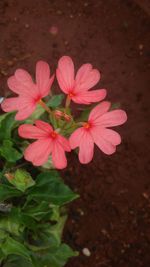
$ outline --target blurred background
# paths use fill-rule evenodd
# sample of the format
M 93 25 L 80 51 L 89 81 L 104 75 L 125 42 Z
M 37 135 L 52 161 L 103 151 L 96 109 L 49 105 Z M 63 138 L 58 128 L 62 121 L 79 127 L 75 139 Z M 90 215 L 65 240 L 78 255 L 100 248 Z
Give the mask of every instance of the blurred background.
M 87 166 L 81 165 L 75 154 L 70 154 L 68 168 L 61 172 L 67 183 L 81 195 L 80 199 L 71 205 L 69 218 L 63 238 L 75 249 L 80 251 L 80 256 L 70 261 L 66 267 L 150 267 L 150 261 L 150 145 L 149 119 L 150 115 L 150 5 L 149 0 L 83 0 L 70 1 L 66 0 L 28 0 L 24 1 L 14 0 L 0 0 L 0 90 L 1 96 L 8 96 L 7 78 L 18 68 L 24 68 L 34 75 L 36 61 L 41 59 L 45 60 L 50 64 L 52 73 L 54 72 L 59 58 L 63 55 L 68 55 L 72 57 L 77 68 L 84 63 L 90 62 L 101 71 L 101 80 L 96 88 L 107 88 L 108 92 L 107 99 L 115 103 L 121 102 L 121 107 L 127 111 L 128 117 L 128 122 L 118 129 L 123 138 L 122 143 L 118 148 L 117 153 L 110 157 L 103 154 L 96 149 L 93 161 Z M 90 252 L 90 257 L 84 255 L 83 250 L 86 246 Z M 55 83 L 55 92 L 60 93 L 57 83 Z

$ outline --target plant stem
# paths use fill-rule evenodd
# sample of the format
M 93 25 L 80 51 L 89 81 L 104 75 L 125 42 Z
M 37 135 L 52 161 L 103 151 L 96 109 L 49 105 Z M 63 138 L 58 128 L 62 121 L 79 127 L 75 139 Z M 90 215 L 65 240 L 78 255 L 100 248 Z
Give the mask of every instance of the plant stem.
M 69 107 L 71 100 L 69 96 L 69 94 L 66 99 L 65 108 L 66 109 Z
M 41 105 L 50 115 L 52 113 L 51 109 L 48 107 L 47 106 L 43 100 L 41 100 L 38 102 L 40 106 Z

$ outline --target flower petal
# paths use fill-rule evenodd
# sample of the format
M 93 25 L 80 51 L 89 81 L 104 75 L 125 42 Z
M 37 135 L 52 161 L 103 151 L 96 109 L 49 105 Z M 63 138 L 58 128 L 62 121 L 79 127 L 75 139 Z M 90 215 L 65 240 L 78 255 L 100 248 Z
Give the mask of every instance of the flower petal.
M 36 126 L 42 130 L 48 133 L 52 132 L 53 130 L 52 126 L 46 122 L 45 122 L 41 120 L 36 120 L 35 123 Z
M 28 146 L 26 150 L 25 151 L 24 156 L 27 161 L 31 161 L 35 166 L 40 166 L 47 162 L 48 160 L 48 158 L 52 150 L 53 145 L 52 144 L 52 140 L 49 138 L 45 139 L 36 141 Z
M 43 61 L 38 61 L 36 65 L 36 84 L 37 82 L 38 89 L 42 97 L 44 97 L 48 95 L 50 90 L 50 88 L 54 79 L 54 74 L 50 80 L 50 69 L 48 63 Z
M 29 80 L 29 82 L 25 82 L 19 79 L 18 81 L 17 78 L 14 76 L 12 76 L 8 78 L 7 83 L 9 88 L 14 92 L 20 95 L 25 95 L 29 97 L 29 96 L 33 98 L 37 98 L 38 93 L 36 85 L 31 81 L 33 80 Z M 20 71 L 19 72 L 20 74 Z
M 31 103 L 30 102 L 28 106 L 27 103 L 23 106 L 22 105 L 22 109 L 21 107 L 15 117 L 16 120 L 24 120 L 28 118 L 34 111 L 36 107 L 36 105 Z
M 57 142 L 53 143 L 52 158 L 54 165 L 57 169 L 62 169 L 66 167 L 67 165 L 67 160 L 65 154 L 65 152 L 63 148 L 59 143 L 60 142 L 55 141 Z
M 115 145 L 115 146 L 120 144 L 121 142 L 121 136 L 115 131 L 111 129 L 103 128 L 99 126 L 96 127 L 92 129 L 94 130 L 91 131 L 91 135 L 93 131 L 97 131 L 97 135 L 102 137 L 104 139 L 109 142 L 113 145 Z
M 94 128 L 92 132 L 91 130 L 91 134 L 95 143 L 99 148 L 101 150 L 106 154 L 109 155 L 113 154 L 116 150 L 116 146 L 112 144 L 112 143 L 105 139 L 105 136 L 103 136 L 102 132 L 101 135 L 99 129 L 95 130 Z M 95 128 L 97 128 L 96 126 Z
M 56 71 L 56 74 L 59 85 L 63 92 L 67 94 L 69 91 L 73 89 L 74 85 L 74 66 L 73 62 L 71 58 L 67 56 L 62 56 L 64 57 L 61 57 L 58 63 L 58 67 Z
M 70 152 L 71 150 L 69 142 L 66 138 L 58 134 L 58 135 L 57 139 L 59 143 L 60 143 L 64 150 Z
M 127 118 L 127 115 L 125 111 L 121 110 L 117 109 L 119 110 L 114 110 L 106 113 L 101 116 L 101 117 L 97 119 L 96 124 L 99 125 L 103 126 L 104 127 L 116 126 L 121 125 L 126 122 Z
M 83 127 L 76 129 L 71 135 L 69 139 L 70 145 L 72 149 L 74 149 L 79 146 L 82 139 L 83 134 L 84 136 L 84 131 Z
M 44 131 L 35 126 L 34 126 L 30 124 L 23 124 L 25 125 L 21 125 L 18 129 L 18 132 L 21 137 L 31 139 L 42 139 L 48 137 L 48 134 Z
M 100 79 L 100 74 L 98 70 L 96 69 L 92 69 L 92 65 L 90 64 L 85 64 L 81 66 L 78 71 L 75 80 L 75 89 L 76 93 L 78 91 L 88 90 L 97 84 Z
M 25 70 L 23 69 L 17 69 L 15 72 L 15 78 L 16 78 L 18 82 L 20 82 L 24 84 L 29 84 L 33 83 L 31 75 Z
M 84 136 L 83 134 L 81 141 L 80 139 L 79 154 L 79 160 L 82 164 L 86 164 L 90 162 L 92 160 L 94 152 L 94 143 L 90 134 L 89 131 L 85 130 L 84 131 Z
M 90 120 L 94 121 L 99 118 L 105 113 L 108 111 L 111 105 L 111 103 L 107 101 L 104 101 L 92 109 L 91 113 L 90 111 L 89 120 L 92 121 Z
M 104 99 L 106 95 L 106 90 L 104 89 L 100 89 L 98 90 L 88 91 L 78 92 L 78 94 L 72 97 L 72 100 L 77 103 L 82 104 L 91 104 L 92 102 L 96 102 L 100 101 Z
M 18 108 L 19 97 L 12 97 L 14 98 L 9 98 L 4 100 L 1 105 L 2 110 L 6 112 L 9 112 L 14 111 L 18 109 L 17 106 Z

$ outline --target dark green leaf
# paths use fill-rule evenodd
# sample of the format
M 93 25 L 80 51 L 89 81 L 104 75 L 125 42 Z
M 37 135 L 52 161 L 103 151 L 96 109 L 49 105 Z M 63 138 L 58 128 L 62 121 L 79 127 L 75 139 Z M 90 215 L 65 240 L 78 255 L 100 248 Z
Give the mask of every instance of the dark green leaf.
M 70 202 L 78 197 L 78 195 L 76 194 L 66 185 L 64 183 L 60 178 L 57 172 L 55 171 L 49 171 L 51 172 L 42 173 L 39 175 L 36 181 L 36 186 L 35 184 L 34 188 L 29 189 L 28 197 L 28 201 L 29 200 L 33 199 L 39 202 L 44 201 L 48 201 L 56 205 L 63 205 L 66 203 Z
M 61 267 L 65 266 L 65 265 L 70 257 L 73 257 L 78 255 L 78 253 L 73 251 L 70 247 L 65 244 L 61 244 L 59 248 L 52 252 L 47 252 L 44 256 L 44 253 L 41 258 L 36 257 L 35 263 L 39 265 L 34 265 L 40 267 L 46 266 L 49 267 Z
M 8 217 L 4 217 L 0 219 L 0 229 L 4 231 L 8 232 L 14 235 L 19 236 L 20 232 L 22 232 L 23 228 L 21 224 L 20 226 L 19 220 L 18 222 L 17 218 L 15 218 L 12 216 L 6 216 Z
M 51 210 L 48 202 L 44 201 L 42 201 L 42 202 L 38 204 L 36 203 L 33 204 L 29 206 L 29 205 L 24 209 L 24 213 L 38 221 L 44 218 L 45 217 L 49 216 L 49 219 L 51 214 L 52 214 L 52 210 Z
M 46 103 L 48 107 L 56 108 L 61 104 L 63 99 L 64 99 L 64 95 L 62 94 L 58 94 L 60 95 L 56 95 L 52 96 L 50 100 Z
M 16 123 L 16 121 L 14 119 L 14 113 L 7 113 L 7 114 L 2 120 L 0 124 L 0 140 L 9 139 L 11 137 L 11 133 L 12 129 Z
M 6 263 L 2 266 L 5 267 L 17 267 L 15 266 L 22 267 L 36 267 L 31 263 L 33 262 L 30 262 L 24 258 L 19 256 L 12 256 L 12 255 L 8 257 Z
M 17 197 L 22 195 L 22 193 L 18 190 L 11 186 L 9 186 L 4 184 L 0 184 L 0 200 L 1 202 L 8 199 L 12 197 Z
M 13 147 L 13 142 L 9 140 L 4 140 L 2 146 L 0 148 L 0 152 L 3 157 L 9 162 L 15 163 L 17 160 L 21 159 L 23 155 L 18 150 Z
M 121 104 L 120 106 L 120 103 L 113 103 L 110 108 L 110 111 L 113 110 L 120 108 Z
M 12 255 L 18 255 L 23 257 L 24 258 L 29 260 L 30 261 L 31 261 L 30 252 L 23 244 L 10 237 L 7 237 L 7 238 L 4 243 L 3 243 L 1 247 L 2 251 L 3 252 L 5 256 Z

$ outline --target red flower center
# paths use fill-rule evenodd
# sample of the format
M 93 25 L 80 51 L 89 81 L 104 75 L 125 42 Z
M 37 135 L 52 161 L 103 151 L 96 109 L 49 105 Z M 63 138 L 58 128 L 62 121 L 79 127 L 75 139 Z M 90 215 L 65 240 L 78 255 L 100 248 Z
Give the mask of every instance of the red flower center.
M 50 134 L 51 138 L 54 139 L 57 137 L 57 133 L 54 131 L 53 130 Z
M 90 129 L 92 125 L 90 124 L 92 123 L 86 122 L 83 124 L 83 126 L 86 130 Z
M 37 96 L 34 100 L 37 105 L 39 102 L 40 102 L 41 98 L 40 94 L 39 96 Z
M 70 91 L 68 95 L 70 98 L 74 97 L 75 95 L 76 94 L 72 91 Z

